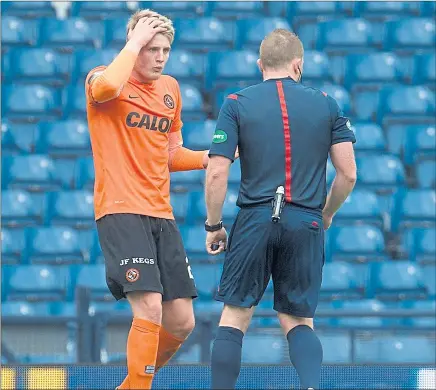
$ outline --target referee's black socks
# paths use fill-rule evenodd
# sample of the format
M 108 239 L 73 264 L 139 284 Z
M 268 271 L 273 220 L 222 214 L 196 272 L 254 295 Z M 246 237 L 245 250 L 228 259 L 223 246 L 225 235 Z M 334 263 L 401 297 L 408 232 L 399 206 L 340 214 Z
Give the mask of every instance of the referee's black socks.
M 308 325 L 300 325 L 288 331 L 287 338 L 289 345 L 289 351 L 290 359 L 298 374 L 300 381 L 300 385 L 302 389 L 307 389 L 311 388 L 315 389 L 319 389 L 321 369 L 321 366 L 323 358 L 323 351 L 321 343 L 313 330 Z
M 241 365 L 242 343 L 244 333 L 240 330 L 232 327 L 220 326 L 218 329 L 216 337 L 213 346 L 211 359 L 212 381 L 211 389 L 234 389 L 240 372 Z

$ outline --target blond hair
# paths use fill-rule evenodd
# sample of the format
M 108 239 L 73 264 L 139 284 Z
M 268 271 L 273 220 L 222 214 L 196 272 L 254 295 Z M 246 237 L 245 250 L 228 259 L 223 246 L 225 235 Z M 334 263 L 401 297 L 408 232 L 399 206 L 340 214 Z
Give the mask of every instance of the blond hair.
M 296 34 L 285 29 L 275 29 L 265 37 L 260 46 L 260 59 L 264 68 L 267 69 L 279 70 L 288 66 L 290 62 L 296 58 L 302 59 L 304 54 L 303 44 Z
M 134 29 L 140 19 L 150 17 L 155 17 L 164 23 L 168 31 L 161 33 L 166 36 L 169 40 L 171 45 L 173 43 L 175 32 L 172 22 L 168 17 L 159 14 L 149 9 L 137 10 L 133 15 L 132 15 L 128 21 L 126 28 L 126 35 L 128 35 L 130 31 Z

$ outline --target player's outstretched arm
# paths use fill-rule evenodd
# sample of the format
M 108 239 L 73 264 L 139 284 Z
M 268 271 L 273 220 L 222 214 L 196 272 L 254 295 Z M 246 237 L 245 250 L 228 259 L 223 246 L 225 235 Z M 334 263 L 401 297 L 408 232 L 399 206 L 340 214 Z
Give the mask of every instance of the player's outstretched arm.
M 124 85 L 128 80 L 131 74 L 138 56 L 141 49 L 148 44 L 155 34 L 166 31 L 167 25 L 162 21 L 157 19 L 151 13 L 140 19 L 133 30 L 129 34 L 128 41 L 117 57 L 113 61 L 103 72 L 96 72 L 89 76 L 87 81 L 90 85 L 90 92 L 93 99 L 96 103 L 103 103 L 115 98 L 119 95 Z
M 181 131 L 169 133 L 169 168 L 170 172 L 182 171 L 195 170 L 205 169 L 207 167 L 208 157 L 208 151 L 194 151 L 183 147 L 183 140 L 182 136 Z

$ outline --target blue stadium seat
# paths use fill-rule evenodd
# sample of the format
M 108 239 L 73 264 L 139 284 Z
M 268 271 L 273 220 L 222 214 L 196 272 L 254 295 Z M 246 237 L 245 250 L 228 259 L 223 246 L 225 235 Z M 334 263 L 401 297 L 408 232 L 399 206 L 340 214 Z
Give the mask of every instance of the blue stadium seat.
M 348 91 L 344 88 L 338 85 L 329 84 L 325 84 L 321 86 L 320 85 L 319 89 L 336 100 L 339 106 L 343 111 L 345 115 L 349 114 L 351 110 L 351 99 Z
M 338 317 L 337 326 L 347 328 L 358 328 L 364 330 L 375 328 L 380 328 L 392 325 L 394 325 L 399 322 L 397 319 L 373 316 L 368 316 L 368 314 L 373 314 L 386 311 L 388 308 L 383 302 L 373 299 L 363 299 L 365 300 L 351 301 L 344 301 L 339 304 L 339 309 L 337 315 Z M 341 316 L 341 313 L 352 312 L 358 312 L 358 316 Z
M 241 19 L 236 22 L 236 49 L 250 49 L 257 52 L 259 49 L 260 42 L 265 38 L 265 36 L 275 29 L 282 28 L 292 30 L 291 26 L 284 18 L 263 17 L 265 18 L 259 18 Z
M 357 16 L 366 18 L 372 20 L 385 20 L 390 17 L 397 16 L 413 16 L 418 14 L 419 10 L 419 4 L 412 2 L 395 1 L 379 2 L 365 2 L 355 2 L 354 11 Z
M 202 120 L 206 119 L 204 111 L 204 102 L 200 90 L 193 85 L 189 84 L 180 84 L 180 91 L 183 104 L 182 107 L 182 116 L 185 120 L 189 121 Z
M 104 27 L 105 31 L 104 38 L 105 36 L 104 43 L 106 48 L 121 49 L 123 48 L 126 42 L 127 33 L 126 28 L 126 20 L 123 18 L 116 18 L 112 19 L 108 19 L 104 21 Z
M 9 154 L 25 154 L 35 152 L 35 146 L 40 135 L 39 129 L 36 125 L 32 124 L 9 123 L 7 120 L 3 120 L 1 125 L 2 133 L 2 149 L 3 155 Z
M 22 226 L 26 226 L 43 223 L 43 194 L 32 194 L 22 190 L 16 189 L 18 190 L 10 190 L 2 191 L 1 197 L 2 211 L 2 224 L 11 227 Z
M 48 84 L 56 86 L 61 86 L 69 80 L 71 71 L 69 60 L 69 56 L 60 54 L 52 49 L 44 48 L 35 48 L 29 49 L 17 48 L 10 52 L 10 62 L 14 65 L 10 67 L 10 79 L 17 83 L 33 83 Z
M 45 123 L 40 124 L 41 136 L 39 140 L 38 151 L 52 156 L 63 157 L 77 157 L 91 154 L 90 136 L 86 122 L 81 120 L 69 120 Z
M 200 53 L 193 53 L 186 50 L 178 50 L 176 49 L 171 51 L 168 61 L 165 66 L 164 73 L 176 78 L 181 83 L 189 83 L 201 89 L 204 75 L 205 65 L 206 60 L 204 55 Z
M 41 39 L 44 46 L 60 48 L 67 50 L 85 48 L 96 48 L 101 47 L 103 34 L 102 27 L 100 22 L 96 23 L 89 22 L 82 18 L 73 17 L 64 20 L 54 19 L 46 19 L 41 24 Z
M 171 204 L 173 209 L 173 213 L 175 218 L 178 223 L 182 223 L 188 218 L 190 209 L 189 194 L 185 193 L 171 193 Z
M 95 175 L 93 157 L 88 157 L 86 158 L 81 158 L 77 160 L 76 173 L 76 185 L 78 189 L 93 189 L 94 186 Z
M 108 289 L 106 282 L 106 277 L 105 268 L 104 264 L 98 264 L 94 265 L 85 265 L 79 268 L 77 276 L 76 288 L 81 287 L 89 288 L 91 291 L 91 299 L 94 301 L 113 301 L 114 299 L 112 295 Z
M 418 185 L 421 188 L 436 189 L 436 161 L 432 160 L 425 160 L 427 161 L 422 161 L 418 163 L 415 167 L 416 171 L 416 177 Z
M 385 363 L 396 364 L 404 362 L 425 364 L 424 363 L 434 363 L 434 357 L 435 341 L 429 337 L 424 335 L 416 335 L 411 334 L 407 335 L 375 335 L 356 339 L 355 350 L 355 362 L 360 364 L 365 363 Z
M 407 131 L 404 147 L 404 160 L 405 164 L 410 166 L 416 164 L 420 160 L 426 159 L 434 161 L 436 158 L 436 132 L 435 125 L 418 125 L 413 127 L 409 127 Z
M 1 313 L 2 317 L 50 317 L 51 313 L 51 307 L 49 302 L 38 302 L 14 301 L 8 302 L 2 302 Z
M 82 2 L 73 2 L 72 5 L 71 15 L 74 16 L 92 19 L 101 19 L 109 17 L 123 17 L 127 19 L 134 10 L 129 9 L 129 3 L 122 1 L 99 2 L 89 1 L 84 1 Z
M 28 230 L 27 235 L 27 246 L 28 258 L 30 263 L 58 264 L 77 263 L 83 262 L 84 258 L 84 254 L 81 248 L 80 238 L 78 232 L 68 227 L 54 226 L 47 227 L 33 228 Z
M 434 90 L 435 90 L 436 76 L 436 56 L 434 52 L 432 53 L 425 53 L 414 56 L 414 71 L 413 80 L 415 84 L 420 85 L 426 85 Z
M 187 18 L 198 17 L 198 15 L 202 15 L 206 12 L 207 6 L 207 2 L 197 1 L 177 1 L 173 2 L 163 1 L 153 1 L 145 3 L 148 5 L 146 7 L 168 16 L 168 17 L 177 19 L 178 18 Z
M 311 50 L 307 50 L 304 54 L 304 69 L 303 78 L 304 82 L 309 80 L 314 81 L 323 81 L 332 80 L 332 75 L 330 69 L 331 65 L 328 56 L 324 53 L 319 51 Z
M 8 229 L 2 227 L 1 232 L 1 252 L 2 264 L 15 264 L 20 262 L 23 251 L 24 252 L 26 244 L 25 239 L 24 230 L 18 229 Z
M 41 120 L 58 118 L 62 114 L 61 97 L 59 91 L 45 86 L 44 85 L 23 85 L 5 86 L 3 94 L 6 98 L 4 101 L 4 109 L 3 113 L 8 119 L 29 120 L 39 119 Z
M 57 184 L 63 189 L 75 189 L 75 178 L 76 160 L 68 158 L 58 158 L 53 161 L 54 165 L 54 171 L 53 175 Z
M 77 118 L 83 120 L 86 118 L 86 97 L 85 88 L 84 84 L 79 84 L 75 85 L 72 85 L 64 89 L 64 99 L 67 103 L 65 109 L 66 113 L 70 119 Z
M 319 332 L 318 335 L 319 338 L 323 347 L 323 361 L 327 364 L 350 363 L 352 360 L 352 341 L 350 335 L 344 332 L 338 332 L 334 333 L 326 332 Z
M 200 364 L 201 362 L 201 348 L 200 344 L 195 344 L 191 346 L 190 347 L 190 348 L 182 346 L 173 358 L 175 363 L 176 362 L 179 364 Z
M 363 189 L 355 189 L 348 197 L 338 211 L 335 217 L 335 224 L 339 224 L 341 225 L 357 223 L 358 224 L 363 222 L 367 223 L 374 224 L 380 227 L 383 225 L 383 217 L 380 202 L 375 192 Z
M 210 52 L 208 55 L 206 78 L 206 88 L 210 90 L 227 88 L 230 85 L 236 85 L 241 89 L 253 84 L 258 83 L 262 81 L 262 77 L 256 62 L 258 58 L 254 51 L 246 50 L 238 50 L 240 51 L 216 52 Z
M 174 22 L 174 26 L 177 33 L 175 36 L 174 45 L 179 49 L 188 49 L 192 50 L 203 51 L 207 48 L 210 50 L 227 50 L 232 48 L 234 38 L 233 23 L 229 21 L 223 21 L 217 18 L 211 17 L 201 17 L 196 19 L 176 19 Z
M 365 90 L 361 91 L 357 91 L 353 92 L 353 107 L 354 115 L 358 121 L 366 121 L 375 122 L 377 118 L 376 117 L 379 99 L 379 92 L 375 91 Z
M 357 183 L 360 189 L 361 188 L 380 190 L 392 190 L 404 184 L 405 180 L 405 172 L 402 164 L 398 157 L 387 154 L 375 154 L 358 157 L 356 159 L 358 173 L 357 176 Z
M 331 228 L 331 232 L 329 237 L 333 259 L 334 261 L 339 260 L 360 261 L 382 260 L 386 259 L 384 238 L 381 230 L 375 226 L 367 225 L 359 225 L 355 226 L 336 227 Z
M 64 225 L 79 228 L 89 228 L 94 226 L 94 211 L 93 194 L 91 191 L 83 190 L 77 190 L 75 191 L 65 191 L 50 193 L 47 199 L 48 206 L 47 209 L 47 215 L 52 225 Z
M 399 123 L 400 124 L 388 124 L 384 127 L 387 141 L 388 147 L 389 152 L 398 156 L 402 156 L 404 151 L 403 150 L 407 132 L 409 127 L 419 126 L 421 125 L 407 125 Z
M 427 123 L 434 123 L 435 105 L 435 95 L 429 88 L 418 86 L 398 86 L 396 87 L 389 87 L 383 88 L 380 92 L 380 98 L 378 104 L 377 120 L 379 123 L 392 122 L 409 122 L 424 121 Z
M 386 22 L 384 41 L 384 48 L 390 50 L 395 50 L 402 51 L 408 49 L 414 51 L 418 49 L 426 49 L 431 50 L 434 46 L 436 42 L 435 27 L 435 21 L 430 18 L 403 18 L 405 19 L 394 20 Z
M 388 83 L 395 84 L 400 83 L 404 80 L 405 72 L 403 62 L 394 53 L 386 52 L 378 52 L 376 53 L 369 53 L 365 55 L 361 55 L 357 54 L 351 55 L 346 58 L 346 67 L 344 83 L 348 89 L 355 88 L 360 88 L 364 87 L 369 88 L 380 87 Z
M 354 147 L 356 152 L 384 152 L 386 149 L 386 144 L 382 128 L 378 124 L 374 123 L 366 122 L 358 122 L 353 125 L 353 131 L 355 135 L 357 141 Z
M 256 1 L 218 1 L 214 2 L 207 2 L 208 9 L 206 10 L 207 14 L 211 16 L 218 17 L 221 19 L 226 18 L 230 19 L 247 18 L 258 17 L 262 17 L 264 12 L 264 3 Z
M 91 49 L 79 50 L 75 52 L 75 65 L 73 71 L 75 74 L 75 78 L 78 83 L 83 83 L 88 73 L 94 68 L 103 65 L 108 66 L 119 53 L 120 52 L 112 48 L 108 49 L 104 49 L 98 50 Z
M 423 16 L 434 17 L 434 16 L 436 12 L 436 4 L 433 2 L 429 2 L 421 2 L 420 6 L 421 10 L 421 16 Z
M 235 187 L 239 187 L 239 186 L 241 179 L 241 170 L 240 159 L 237 159 L 231 164 L 229 172 L 229 177 L 228 182 L 229 180 L 229 185 Z
M 2 19 L 1 33 L 2 39 L 2 46 L 36 46 L 39 41 L 39 35 L 38 22 L 25 20 L 14 16 L 3 16 Z
M 388 300 L 393 299 L 420 299 L 425 298 L 427 293 L 420 268 L 413 263 L 406 261 L 389 261 L 381 263 L 375 263 L 371 264 L 371 285 L 372 293 L 376 298 Z
M 11 301 L 15 300 L 38 301 L 64 300 L 69 297 L 70 281 L 69 271 L 64 267 L 58 266 L 54 267 L 43 265 L 28 265 L 15 268 L 10 275 L 8 286 L 9 291 L 6 298 Z
M 99 313 L 122 312 L 131 315 L 132 313 L 130 305 L 127 300 L 123 300 L 117 301 L 112 300 L 110 301 L 91 301 L 88 312 L 90 316 L 94 316 Z M 86 273 L 90 273 L 87 270 Z
M 191 263 L 191 268 L 192 272 L 199 295 L 200 299 L 212 299 L 219 284 L 220 279 L 222 270 L 221 264 L 211 263 L 213 264 L 205 264 L 200 263 L 192 265 Z M 204 239 L 202 242 L 204 248 Z
M 192 226 L 188 225 L 181 225 L 180 228 L 180 232 L 184 243 L 185 249 L 190 259 L 206 258 L 207 256 L 205 245 L 206 233 L 204 230 L 204 226 L 200 225 L 196 225 Z
M 434 315 L 430 317 L 426 316 L 424 317 L 413 314 L 404 320 L 405 324 L 414 328 L 425 328 L 429 330 L 434 330 L 436 327 L 436 319 Z M 413 312 L 419 312 L 426 311 L 434 313 L 436 312 L 436 300 L 427 300 L 425 301 L 408 301 L 403 303 L 403 308 L 409 309 Z
M 262 334 L 252 335 L 254 334 L 248 334 L 244 337 L 244 341 L 242 349 L 242 362 L 246 364 L 250 363 L 279 364 L 285 360 L 284 343 L 284 339 L 282 335 Z
M 54 165 L 52 160 L 48 157 L 44 155 L 38 155 L 34 154 L 32 155 L 11 156 L 2 159 L 2 175 L 5 181 L 7 182 L 10 189 L 22 189 L 34 191 L 44 191 L 52 189 L 55 190 L 60 187 L 54 177 Z
M 399 190 L 394 197 L 391 210 L 391 229 L 394 233 L 404 228 L 417 227 L 431 227 L 435 226 L 436 212 L 436 195 L 435 190 L 427 189 L 415 189 L 413 190 Z
M 17 16 L 23 18 L 29 19 L 46 17 L 52 17 L 56 16 L 55 10 L 52 5 L 50 1 L 22 1 L 18 2 L 6 2 L 2 4 L 2 14 L 10 16 Z
M 172 172 L 170 176 L 171 186 L 171 192 L 183 192 L 201 190 L 202 188 L 202 182 L 205 172 L 201 170 L 195 170 L 193 171 L 184 171 Z
M 403 242 L 404 252 L 409 256 L 412 261 L 416 261 L 420 263 L 436 263 L 436 245 L 435 240 L 436 234 L 436 230 L 433 226 L 433 228 L 417 228 L 407 231 L 403 235 Z
M 372 24 L 364 19 L 354 18 L 347 18 L 349 19 L 337 20 L 329 20 L 318 23 L 318 32 L 316 44 L 316 49 L 322 51 L 326 50 L 329 52 L 346 53 L 357 49 L 359 52 L 372 50 Z
M 195 316 L 203 316 L 208 317 L 212 314 L 216 315 L 220 315 L 223 309 L 224 304 L 221 302 L 213 300 L 197 298 L 193 303 L 194 307 Z M 205 280 L 206 293 L 210 295 L 210 288 L 207 286 L 210 285 L 210 280 Z M 213 274 L 214 279 L 218 285 L 219 282 L 219 277 L 215 279 L 215 274 Z M 197 268 L 197 265 L 194 266 L 194 272 Z M 196 277 L 196 285 L 198 279 Z M 195 275 L 198 273 L 196 271 Z M 201 267 L 200 270 L 201 273 Z
M 189 122 L 185 122 L 182 131 L 184 141 L 184 145 L 189 148 L 195 150 L 206 150 L 210 148 L 212 140 L 216 127 L 216 120 L 208 119 L 204 121 Z
M 330 1 L 328 2 L 316 1 L 311 2 L 288 2 L 288 14 L 299 18 L 304 17 L 312 16 L 316 18 L 322 15 L 332 15 L 340 11 L 339 3 L 334 2 Z M 303 19 L 307 20 L 306 18 Z
M 285 1 L 276 1 L 272 2 L 265 2 L 265 8 L 264 12 L 266 16 L 277 17 L 285 17 L 287 13 L 287 2 Z
M 436 272 L 436 266 L 434 265 L 423 265 L 422 268 L 422 273 L 423 277 L 429 296 L 432 300 L 436 298 L 436 280 L 435 276 Z
M 323 268 L 323 276 L 321 290 L 321 299 L 327 300 L 336 299 L 360 299 L 363 295 L 364 286 L 359 285 L 353 266 L 348 263 L 338 261 L 336 262 L 325 264 Z

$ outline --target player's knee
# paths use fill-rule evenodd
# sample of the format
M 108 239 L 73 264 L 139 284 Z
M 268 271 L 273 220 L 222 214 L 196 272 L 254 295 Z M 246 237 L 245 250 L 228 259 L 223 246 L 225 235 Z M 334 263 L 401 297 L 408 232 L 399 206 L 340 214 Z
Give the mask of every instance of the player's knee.
M 136 291 L 127 294 L 127 298 L 131 306 L 134 317 L 142 318 L 155 323 L 160 324 L 162 319 L 162 301 L 161 294 L 153 292 Z
M 188 337 L 191 333 L 195 327 L 195 319 L 193 315 L 192 316 L 188 316 L 181 321 L 179 322 L 175 335 L 182 339 L 184 339 Z
M 289 331 L 296 327 L 300 325 L 304 325 L 308 326 L 313 329 L 314 327 L 313 320 L 312 318 L 308 318 L 298 317 L 283 313 L 278 313 L 278 315 L 279 321 L 285 335 L 286 335 L 290 332 Z
M 232 327 L 240 330 L 244 333 L 246 332 L 249 326 L 254 311 L 254 307 L 249 308 L 245 308 L 237 307 L 229 305 L 225 305 L 224 307 L 219 325 L 222 326 Z

